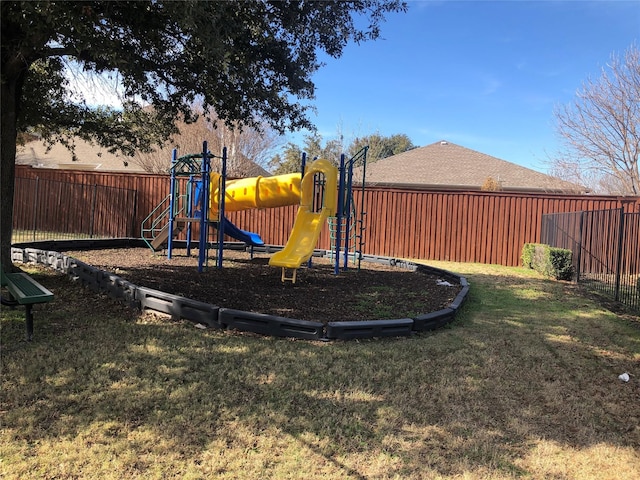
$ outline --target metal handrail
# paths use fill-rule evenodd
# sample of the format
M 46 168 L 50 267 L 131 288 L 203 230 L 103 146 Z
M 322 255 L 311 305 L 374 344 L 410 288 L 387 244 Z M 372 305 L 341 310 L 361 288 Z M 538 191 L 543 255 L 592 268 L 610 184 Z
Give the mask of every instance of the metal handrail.
M 151 243 L 161 231 L 165 228 L 168 223 L 168 215 L 170 212 L 170 200 L 171 194 L 168 194 L 150 213 L 142 222 L 141 227 L 141 236 L 144 242 L 152 249 Z M 174 215 L 179 216 L 185 208 L 183 207 Z M 186 198 L 186 194 L 179 196 L 180 201 L 181 199 Z M 147 227 L 144 227 L 149 223 L 151 224 Z M 185 202 L 179 202 L 182 204 Z

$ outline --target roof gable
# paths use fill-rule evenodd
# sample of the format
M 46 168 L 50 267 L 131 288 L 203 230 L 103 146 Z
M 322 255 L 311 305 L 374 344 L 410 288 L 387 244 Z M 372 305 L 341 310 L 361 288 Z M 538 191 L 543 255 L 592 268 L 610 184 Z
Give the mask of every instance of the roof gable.
M 503 191 L 531 191 L 584 193 L 586 189 L 582 186 L 568 182 L 492 156 L 445 141 L 441 141 L 398 154 L 367 165 L 366 178 L 367 183 L 428 188 L 447 188 L 479 190 L 489 177 L 500 183 Z

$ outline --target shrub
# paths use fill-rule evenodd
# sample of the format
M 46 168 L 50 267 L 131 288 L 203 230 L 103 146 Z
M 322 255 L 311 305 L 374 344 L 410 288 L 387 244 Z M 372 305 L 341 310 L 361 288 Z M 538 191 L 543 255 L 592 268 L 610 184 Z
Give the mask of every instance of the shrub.
M 556 279 L 561 280 L 572 280 L 574 271 L 572 263 L 572 250 L 550 247 L 549 254 L 554 273 Z
M 529 268 L 533 269 L 545 276 L 559 280 L 571 280 L 573 277 L 572 254 L 570 250 L 552 247 L 542 244 L 524 244 L 521 258 L 523 266 Z
M 528 243 L 523 246 L 521 258 L 523 267 L 533 269 L 533 257 L 535 250 L 536 244 Z
M 502 191 L 502 183 L 498 180 L 496 180 L 490 176 L 485 179 L 485 180 L 481 188 L 482 191 L 496 191 L 494 192 Z

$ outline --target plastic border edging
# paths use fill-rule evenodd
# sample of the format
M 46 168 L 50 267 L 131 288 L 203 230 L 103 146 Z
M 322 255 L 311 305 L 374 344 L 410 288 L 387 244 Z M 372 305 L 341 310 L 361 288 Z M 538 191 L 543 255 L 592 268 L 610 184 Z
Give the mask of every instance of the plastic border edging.
M 340 340 L 408 336 L 414 333 L 434 330 L 452 322 L 467 297 L 470 288 L 466 278 L 448 271 L 396 258 L 367 255 L 362 255 L 362 260 L 389 265 L 413 271 L 423 271 L 438 275 L 445 280 L 460 285 L 462 288 L 450 305 L 443 309 L 409 318 L 353 321 L 316 322 L 232 309 L 217 306 L 133 284 L 112 273 L 101 270 L 57 251 L 55 247 L 60 243 L 61 250 L 142 247 L 147 246 L 139 239 L 113 239 L 110 244 L 108 240 L 77 240 L 36 242 L 11 247 L 11 260 L 23 263 L 39 263 L 66 274 L 94 291 L 107 294 L 111 298 L 123 302 L 142 311 L 152 310 L 168 314 L 175 319 L 181 318 L 212 328 L 226 328 L 266 335 L 311 340 Z M 268 253 L 277 251 L 278 247 L 267 245 L 259 249 Z M 316 250 L 313 256 L 320 257 L 331 255 L 330 251 Z M 238 249 L 235 244 L 230 244 L 229 248 Z M 36 246 L 48 247 L 46 249 L 34 248 Z

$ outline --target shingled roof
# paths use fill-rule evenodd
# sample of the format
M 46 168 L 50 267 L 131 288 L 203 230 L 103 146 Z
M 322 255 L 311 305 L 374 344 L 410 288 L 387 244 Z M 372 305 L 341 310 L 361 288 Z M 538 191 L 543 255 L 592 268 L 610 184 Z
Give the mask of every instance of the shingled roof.
M 584 193 L 588 191 L 585 187 L 514 164 L 486 154 L 457 145 L 443 140 L 424 147 L 414 149 L 368 164 L 366 171 L 366 183 L 380 185 L 413 188 L 429 188 L 465 190 L 480 190 L 489 177 L 500 184 L 502 191 L 560 193 Z
M 105 149 L 78 138 L 74 138 L 76 161 L 72 157 L 72 153 L 61 143 L 54 144 L 50 149 L 40 140 L 34 140 L 24 145 L 18 146 L 16 156 L 16 164 L 30 165 L 37 168 L 51 168 L 62 169 L 141 173 L 145 170 L 130 158 L 110 153 Z M 269 176 L 272 175 L 259 165 L 248 159 L 242 158 L 240 171 L 232 171 L 229 176 L 240 177 Z M 171 146 L 160 150 L 156 155 L 163 156 L 167 159 L 167 168 L 170 163 L 171 153 Z
M 132 162 L 130 158 L 110 153 L 107 149 L 101 148 L 79 138 L 74 138 L 75 150 L 77 159 L 73 161 L 72 154 L 68 148 L 60 143 L 53 144 L 49 150 L 42 140 L 34 140 L 22 146 L 18 146 L 16 156 L 16 164 L 30 165 L 39 168 L 52 168 L 82 170 L 115 171 L 143 172 L 143 168 Z

